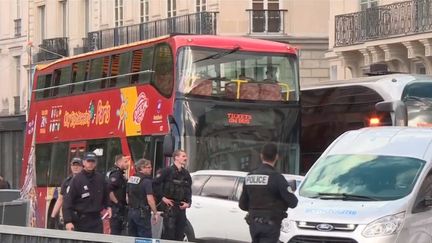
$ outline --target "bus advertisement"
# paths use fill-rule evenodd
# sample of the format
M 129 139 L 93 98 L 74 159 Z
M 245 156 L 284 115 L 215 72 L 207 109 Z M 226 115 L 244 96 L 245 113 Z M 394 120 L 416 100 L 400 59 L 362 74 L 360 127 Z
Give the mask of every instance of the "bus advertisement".
M 296 49 L 286 44 L 255 39 L 196 35 L 173 35 L 65 58 L 44 66 L 38 67 L 35 74 L 24 149 L 22 178 L 25 177 L 33 135 L 35 139 L 37 199 L 37 227 L 45 227 L 58 194 L 60 184 L 68 175 L 68 162 L 72 157 L 81 156 L 86 151 L 96 152 L 98 159 L 97 170 L 103 173 L 113 166 L 115 154 L 123 154 L 131 157 L 131 164 L 141 158 L 153 160 L 154 172 L 170 164 L 170 154 L 174 149 L 183 148 L 188 154 L 188 168 L 191 172 L 203 169 L 216 169 L 249 171 L 260 164 L 259 152 L 264 143 L 270 141 L 277 143 L 280 150 L 280 158 L 277 166 L 283 173 L 298 173 L 299 159 L 300 116 L 298 62 Z
M 316 86 L 302 87 L 301 94 L 302 118 L 301 147 L 301 164 L 300 173 L 306 173 L 312 165 L 333 140 L 346 131 L 369 126 L 384 126 L 405 125 L 417 127 L 432 127 L 432 77 L 425 75 L 403 74 L 386 75 L 367 77 L 350 80 L 327 82 Z M 395 112 L 391 109 L 376 109 L 377 103 L 396 103 L 398 102 L 403 106 L 399 111 Z M 404 117 L 405 122 L 398 122 L 398 117 Z

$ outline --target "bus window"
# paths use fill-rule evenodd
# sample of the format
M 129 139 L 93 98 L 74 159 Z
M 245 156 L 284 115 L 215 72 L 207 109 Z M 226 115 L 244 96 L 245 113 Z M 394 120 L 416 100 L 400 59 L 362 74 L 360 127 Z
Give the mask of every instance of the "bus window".
M 432 104 L 432 83 L 428 80 L 421 80 L 418 82 L 414 82 L 406 86 L 403 91 L 402 96 L 402 100 L 405 104 L 407 109 L 408 119 L 408 126 L 419 127 L 432 127 L 432 109 L 430 104 Z
M 79 93 L 83 92 L 83 90 L 84 86 L 83 81 L 87 80 L 88 76 L 88 61 L 82 61 L 84 62 L 74 63 L 72 67 L 72 82 L 78 84 L 74 84 L 71 89 L 71 93 Z
M 155 61 L 154 65 L 155 69 L 155 77 L 153 81 L 153 84 L 159 92 L 163 95 L 167 97 L 171 96 L 171 94 L 173 87 L 173 58 L 172 53 L 170 47 L 166 44 L 162 44 L 157 47 L 155 53 Z
M 152 137 L 148 136 L 134 136 L 132 137 L 128 137 L 127 139 L 130 151 L 131 151 L 132 158 L 135 162 L 142 158 L 148 159 L 152 161 L 153 163 L 152 152 L 151 153 L 152 149 L 151 150 L 152 144 Z
M 37 186 L 47 186 L 48 182 L 49 172 L 49 168 L 51 156 L 51 152 L 52 144 L 37 144 L 36 147 L 36 182 Z
M 111 139 L 105 139 L 91 140 L 87 142 L 88 150 L 88 151 L 93 152 L 98 156 L 98 159 L 97 166 L 96 170 L 102 173 L 105 173 L 108 169 L 112 167 L 114 163 L 114 159 L 115 155 L 120 154 L 122 153 L 121 148 L 120 140 L 117 138 L 113 138 Z
M 128 53 L 117 54 L 113 55 L 112 58 L 111 72 L 111 76 L 119 76 L 111 78 L 110 83 L 110 87 L 121 87 L 129 85 L 130 81 L 130 75 L 127 75 L 130 73 L 131 67 L 131 52 L 126 52 Z
M 71 67 L 66 67 L 64 68 L 55 70 L 54 73 L 54 79 L 53 77 L 54 82 L 54 86 L 62 86 L 60 87 L 54 87 L 52 90 L 52 96 L 63 96 L 68 94 L 69 92 L 70 86 L 66 84 L 70 83 Z
M 132 72 L 134 73 L 139 72 L 141 73 L 137 74 L 132 75 L 132 79 L 131 82 L 134 83 L 150 83 L 153 72 L 152 68 L 153 62 L 153 47 L 148 47 L 150 48 L 145 48 L 141 50 L 138 50 L 134 51 L 133 57 Z
M 49 170 L 49 175 L 48 186 L 60 186 L 63 181 L 67 176 L 69 172 L 68 154 L 69 148 L 69 144 L 65 142 L 61 143 L 54 143 L 52 144 Z
M 50 87 L 51 83 L 51 79 L 52 75 L 50 74 L 46 75 L 42 75 L 38 76 L 36 89 L 42 89 Z M 36 91 L 36 99 L 41 99 L 49 97 L 50 90 L 49 89 L 45 89 L 47 90 Z
M 104 78 L 103 73 L 104 75 L 103 68 L 103 58 L 101 57 L 102 58 L 97 58 L 90 60 L 90 65 L 89 80 L 85 85 L 85 91 L 92 91 L 99 90 L 101 87 L 101 78 Z

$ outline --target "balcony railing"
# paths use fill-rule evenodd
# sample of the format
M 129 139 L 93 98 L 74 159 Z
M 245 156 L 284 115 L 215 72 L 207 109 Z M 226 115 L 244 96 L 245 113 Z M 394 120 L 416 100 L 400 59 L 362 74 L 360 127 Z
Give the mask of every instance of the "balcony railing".
M 45 39 L 44 39 L 39 47 L 40 47 L 35 57 L 35 62 L 37 62 L 53 60 L 61 58 L 61 56 L 68 56 L 68 38 L 64 37 L 59 38 Z
M 285 34 L 284 23 L 284 19 L 286 10 L 260 10 L 246 9 L 249 13 L 249 34 Z
M 85 52 L 107 48 L 120 45 L 153 38 L 174 33 L 201 34 L 205 34 L 216 35 L 217 23 L 216 18 L 217 12 L 202 12 L 198 13 L 180 16 L 133 25 L 114 28 L 91 32 L 88 33 L 84 50 Z
M 335 46 L 338 47 L 359 44 L 372 40 L 375 40 L 421 33 L 432 32 L 432 0 L 412 0 L 366 9 L 368 10 L 347 14 L 339 15 L 335 16 Z

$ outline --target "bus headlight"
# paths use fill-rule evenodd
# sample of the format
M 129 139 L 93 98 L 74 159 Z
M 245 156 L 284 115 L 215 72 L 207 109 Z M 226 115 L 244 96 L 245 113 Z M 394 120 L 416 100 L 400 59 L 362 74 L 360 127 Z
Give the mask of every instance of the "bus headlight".
M 289 228 L 290 226 L 290 221 L 286 218 L 282 220 L 281 227 L 281 231 L 285 233 L 287 233 L 291 230 Z
M 405 216 L 405 212 L 402 212 L 397 214 L 393 215 L 386 216 L 370 223 L 368 224 L 364 230 L 363 229 L 362 235 L 366 237 L 372 237 L 385 236 L 395 234 L 399 232 L 402 227 L 404 218 Z

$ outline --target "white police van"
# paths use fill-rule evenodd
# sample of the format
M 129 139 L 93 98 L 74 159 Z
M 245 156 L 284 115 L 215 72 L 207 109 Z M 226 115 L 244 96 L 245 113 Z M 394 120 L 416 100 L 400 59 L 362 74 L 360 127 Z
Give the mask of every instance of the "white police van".
M 392 127 L 372 127 L 344 133 L 331 144 L 309 171 L 296 194 L 299 200 L 298 206 L 289 211 L 289 216 L 283 222 L 280 240 L 285 243 L 303 242 L 374 243 L 415 243 L 432 242 L 432 129 L 426 128 Z

